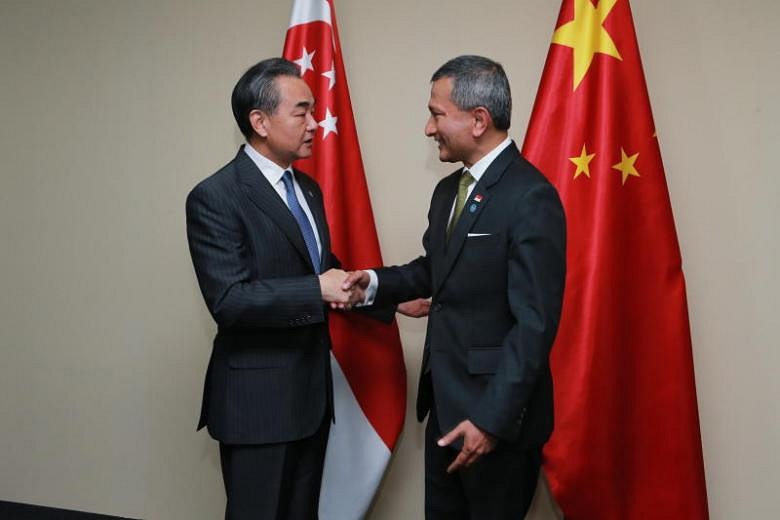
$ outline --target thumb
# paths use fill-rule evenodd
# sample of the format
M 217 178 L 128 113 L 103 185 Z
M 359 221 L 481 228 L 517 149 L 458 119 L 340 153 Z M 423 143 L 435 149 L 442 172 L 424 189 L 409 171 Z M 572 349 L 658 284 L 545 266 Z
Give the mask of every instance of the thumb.
M 362 271 L 353 271 L 348 273 L 348 275 L 342 284 L 342 289 L 347 290 L 351 289 L 356 283 L 359 283 L 362 277 L 363 273 Z
M 464 435 L 463 427 L 463 423 L 461 423 L 452 430 L 442 437 L 437 443 L 439 447 L 447 446 L 453 442 L 460 437 Z

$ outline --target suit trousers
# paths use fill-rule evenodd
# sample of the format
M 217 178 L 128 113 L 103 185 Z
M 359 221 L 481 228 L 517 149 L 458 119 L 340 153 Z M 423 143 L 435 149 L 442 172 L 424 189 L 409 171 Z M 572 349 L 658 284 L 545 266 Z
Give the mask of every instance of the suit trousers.
M 426 428 L 425 451 L 425 515 L 427 520 L 499 520 L 503 519 L 520 520 L 524 518 L 535 492 L 541 463 L 541 448 L 523 449 L 500 440 L 493 451 L 483 456 L 470 466 L 449 474 L 446 469 L 455 459 L 459 452 L 448 446 L 440 447 L 435 443 L 444 435 L 440 430 L 433 400 Z
M 227 499 L 225 520 L 309 520 L 317 518 L 323 467 L 330 427 L 330 414 L 326 413 L 318 430 L 310 437 L 290 442 L 256 445 L 232 445 L 220 443 L 221 464 Z

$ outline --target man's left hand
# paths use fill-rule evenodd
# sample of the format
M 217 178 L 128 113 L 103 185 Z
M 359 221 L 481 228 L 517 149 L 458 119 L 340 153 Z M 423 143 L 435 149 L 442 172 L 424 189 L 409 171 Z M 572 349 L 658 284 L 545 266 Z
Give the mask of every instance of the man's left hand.
M 494 436 L 482 430 L 470 421 L 466 420 L 460 423 L 451 431 L 445 435 L 438 441 L 438 445 L 443 447 L 450 444 L 460 437 L 464 437 L 463 447 L 456 458 L 447 469 L 447 473 L 451 473 L 463 467 L 468 467 L 476 461 L 482 456 L 490 452 L 495 448 L 497 441 Z

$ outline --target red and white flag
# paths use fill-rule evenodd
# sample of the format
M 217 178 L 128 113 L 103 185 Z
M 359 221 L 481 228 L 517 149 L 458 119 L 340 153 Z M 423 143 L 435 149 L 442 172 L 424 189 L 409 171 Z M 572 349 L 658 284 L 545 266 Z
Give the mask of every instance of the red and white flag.
M 357 314 L 330 313 L 330 329 L 333 345 L 331 360 L 334 380 L 335 422 L 331 429 L 325 465 L 320 503 L 320 518 L 327 520 L 349 520 L 363 517 L 377 489 L 404 422 L 406 398 L 406 376 L 399 334 L 395 322 L 387 325 Z M 311 157 L 297 162 L 295 166 L 315 177 L 322 189 L 331 233 L 333 250 L 346 268 L 382 265 L 381 257 L 350 100 L 332 0 L 295 0 L 282 56 L 299 65 L 302 77 L 310 87 L 316 100 L 315 115 L 319 125 Z
M 555 431 L 545 449 L 544 467 L 552 491 L 567 519 L 641 520 L 670 519 L 701 520 L 708 516 L 685 288 L 680 255 L 661 157 L 628 0 L 563 0 L 522 153 L 557 186 L 565 209 L 568 229 L 566 289 L 560 326 L 551 358 L 555 390 Z

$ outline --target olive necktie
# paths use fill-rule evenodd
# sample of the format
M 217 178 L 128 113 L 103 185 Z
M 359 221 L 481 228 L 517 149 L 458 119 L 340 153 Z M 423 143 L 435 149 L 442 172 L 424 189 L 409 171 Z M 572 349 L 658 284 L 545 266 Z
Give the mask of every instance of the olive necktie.
M 457 195 L 453 215 L 447 228 L 447 239 L 449 239 L 454 228 L 463 210 L 467 198 L 468 188 L 475 180 L 471 174 L 467 169 L 464 169 L 462 173 L 459 181 Z

